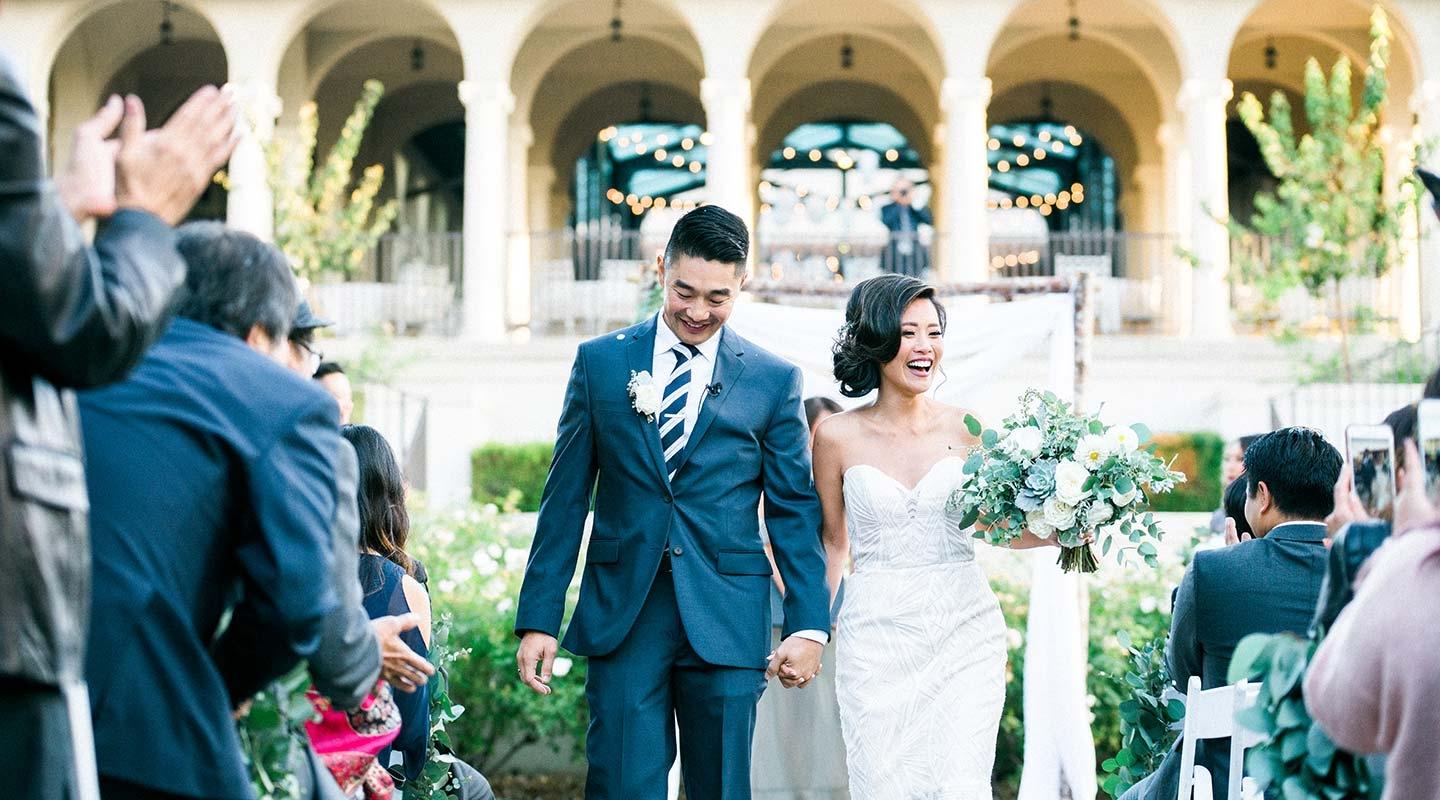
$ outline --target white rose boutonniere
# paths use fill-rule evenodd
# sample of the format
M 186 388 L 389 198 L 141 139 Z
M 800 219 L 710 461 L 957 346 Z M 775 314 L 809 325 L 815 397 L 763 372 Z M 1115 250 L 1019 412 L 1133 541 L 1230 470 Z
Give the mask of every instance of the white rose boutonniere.
M 645 417 L 648 422 L 653 422 L 662 409 L 661 405 L 663 401 L 663 389 L 655 383 L 649 371 L 632 372 L 627 389 L 635 411 Z

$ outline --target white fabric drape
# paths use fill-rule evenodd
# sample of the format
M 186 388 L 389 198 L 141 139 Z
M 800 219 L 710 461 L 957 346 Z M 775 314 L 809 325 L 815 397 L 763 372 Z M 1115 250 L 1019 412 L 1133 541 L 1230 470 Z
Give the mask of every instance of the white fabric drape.
M 1055 562 L 1057 552 L 1048 548 L 1034 552 L 1024 680 L 1025 753 L 1019 800 L 1054 800 L 1062 795 L 1062 776 L 1072 798 L 1090 800 L 1096 796 L 1095 759 L 1087 699 L 1084 585 L 1078 576 L 1062 574 Z M 961 404 L 968 388 L 982 383 L 1014 362 L 1036 353 L 1048 340 L 1049 388 L 1066 399 L 1074 396 L 1074 331 L 1073 300 L 1069 294 L 1052 294 L 994 303 L 983 297 L 945 298 L 949 320 L 942 366 L 942 380 L 934 394 L 940 401 Z M 822 395 L 840 399 L 832 371 L 832 345 L 844 318 L 841 309 L 819 309 L 749 301 L 738 303 L 727 324 L 739 334 L 803 369 L 805 396 Z M 863 398 L 840 400 L 849 407 L 868 401 Z

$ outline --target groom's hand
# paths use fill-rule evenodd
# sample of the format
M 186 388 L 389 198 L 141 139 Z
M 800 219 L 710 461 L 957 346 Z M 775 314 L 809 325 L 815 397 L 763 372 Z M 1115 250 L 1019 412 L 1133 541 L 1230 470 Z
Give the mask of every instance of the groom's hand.
M 516 659 L 519 676 L 522 681 L 538 694 L 547 695 L 553 691 L 548 685 L 552 676 L 552 668 L 557 652 L 557 641 L 555 637 L 541 632 L 529 631 L 524 634 L 517 652 Z
M 811 639 L 792 635 L 784 640 L 772 656 L 766 671 L 767 679 L 778 677 L 785 688 L 803 687 L 809 683 L 821 669 L 821 656 L 823 652 L 823 645 Z

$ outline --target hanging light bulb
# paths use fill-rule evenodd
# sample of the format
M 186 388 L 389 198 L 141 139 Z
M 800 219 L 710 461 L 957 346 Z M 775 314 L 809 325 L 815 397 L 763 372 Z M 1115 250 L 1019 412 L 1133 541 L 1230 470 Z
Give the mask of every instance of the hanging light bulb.
M 1263 52 L 1265 67 L 1270 70 L 1276 69 L 1278 62 L 1278 51 L 1274 43 L 1273 37 L 1269 37 Z
M 426 54 L 421 41 L 416 40 L 410 54 L 410 63 L 412 71 L 419 72 L 425 70 Z
M 162 5 L 162 19 L 159 28 L 160 40 L 162 45 L 172 45 L 174 41 L 174 27 L 172 19 L 172 13 L 173 3 L 168 0 L 163 0 Z
M 854 64 L 854 49 L 848 36 L 842 40 L 842 45 L 840 49 L 840 67 L 846 70 L 851 69 Z
M 615 0 L 613 15 L 609 24 L 610 32 L 610 38 L 612 42 L 620 42 L 622 38 L 623 25 L 623 21 L 621 17 L 621 4 L 622 0 Z
M 1077 0 L 1069 0 L 1070 16 L 1068 21 L 1069 37 L 1070 41 L 1078 41 L 1080 37 L 1080 20 L 1078 16 Z

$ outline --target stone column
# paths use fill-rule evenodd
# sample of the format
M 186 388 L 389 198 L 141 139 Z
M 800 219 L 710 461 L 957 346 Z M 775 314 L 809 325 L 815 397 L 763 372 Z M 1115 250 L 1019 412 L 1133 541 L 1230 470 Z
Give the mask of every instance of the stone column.
M 941 106 L 945 119 L 941 134 L 944 146 L 943 169 L 944 189 L 943 216 L 936 219 L 937 236 L 943 243 L 944 259 L 939 272 L 947 281 L 981 281 L 989 276 L 988 220 L 986 202 L 988 187 L 987 109 L 991 94 L 991 80 L 983 76 L 976 78 L 945 77 L 941 89 Z
M 1167 121 L 1158 126 L 1157 136 L 1164 176 L 1164 200 L 1161 215 L 1162 229 L 1166 235 L 1163 244 L 1162 299 L 1163 331 L 1171 335 L 1188 335 L 1190 330 L 1193 268 L 1178 256 L 1175 248 L 1189 242 L 1189 204 L 1191 200 L 1189 164 L 1183 141 L 1183 129 L 1177 122 Z
M 506 229 L 509 216 L 508 197 L 509 118 L 514 106 L 514 98 L 505 82 L 497 79 L 463 80 L 459 85 L 460 98 L 466 109 L 466 139 L 463 226 L 464 263 L 462 289 L 463 299 L 463 333 L 468 338 L 490 342 L 503 340 L 506 333 L 507 292 L 506 287 Z
M 506 232 L 508 238 L 507 303 L 507 318 L 511 326 L 528 325 L 531 315 L 531 226 L 528 216 L 528 174 L 529 151 L 534 140 L 531 126 L 512 120 L 509 141 L 509 190 L 507 196 L 508 223 Z
M 256 79 L 233 83 L 240 111 L 240 140 L 229 162 L 228 173 L 227 224 L 269 241 L 273 235 L 273 195 L 268 180 L 265 146 L 274 134 L 275 123 L 281 111 L 281 101 L 272 82 Z
M 1182 84 L 1178 104 L 1184 123 L 1185 139 L 1189 156 L 1189 249 L 1196 259 L 1192 276 L 1190 335 L 1206 339 L 1225 338 L 1231 335 L 1231 313 L 1227 280 L 1230 260 L 1228 231 L 1223 221 L 1228 215 L 1228 189 L 1226 135 L 1226 107 L 1234 90 L 1229 80 L 1189 78 Z
M 706 188 L 709 202 L 718 205 L 740 216 L 753 229 L 754 214 L 753 205 L 754 187 L 750 185 L 751 121 L 751 81 L 742 77 L 706 77 L 701 82 L 701 96 L 706 115 L 706 125 L 709 138 Z
M 1421 327 L 1426 330 L 1440 323 L 1440 223 L 1434 209 L 1440 206 L 1440 199 L 1432 199 L 1423 189 L 1420 201 L 1420 212 L 1418 264 Z M 1440 141 L 1440 77 L 1422 82 L 1412 99 L 1412 107 L 1417 122 L 1415 134 L 1420 140 Z M 1440 172 L 1440 154 L 1434 154 L 1424 166 L 1433 172 Z

